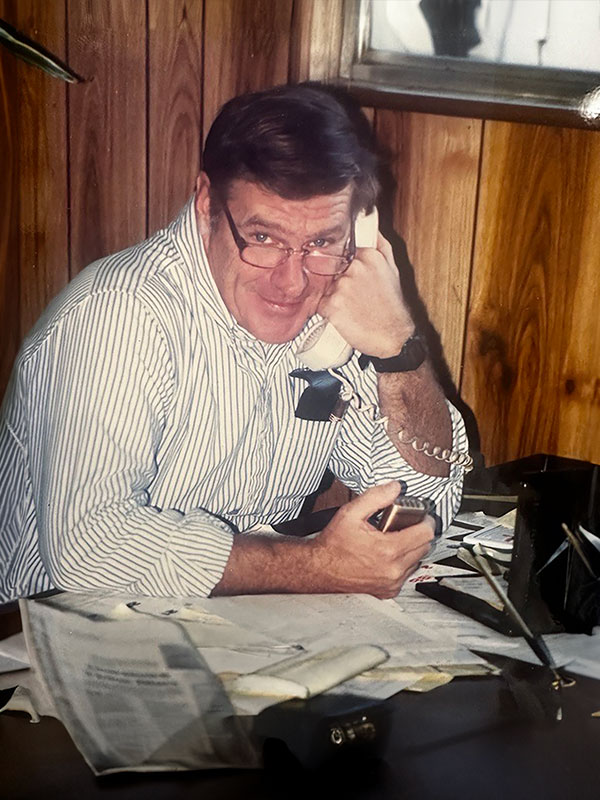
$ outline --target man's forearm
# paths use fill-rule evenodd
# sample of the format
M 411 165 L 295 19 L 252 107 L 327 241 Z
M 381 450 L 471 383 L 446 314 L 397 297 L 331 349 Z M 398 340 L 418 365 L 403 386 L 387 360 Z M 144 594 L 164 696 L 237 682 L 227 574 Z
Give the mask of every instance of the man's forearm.
M 415 370 L 402 373 L 378 373 L 378 390 L 381 413 L 388 418 L 388 434 L 400 453 L 407 462 L 417 470 L 423 473 L 445 477 L 449 475 L 449 464 L 416 451 L 410 443 L 403 443 L 398 435 L 398 431 L 402 429 L 404 442 L 415 436 L 420 447 L 425 441 L 430 444 L 429 450 L 435 446 L 448 450 L 452 449 L 452 426 L 450 416 L 442 390 L 436 380 L 429 362 L 425 363 Z
M 386 598 L 395 596 L 405 579 L 428 550 L 435 524 L 430 518 L 400 532 L 380 533 L 368 521 L 372 514 L 390 504 L 401 486 L 397 481 L 374 487 L 342 507 L 318 536 L 304 539 L 282 536 L 270 537 L 253 534 L 239 534 L 235 538 L 223 576 L 213 589 L 212 595 L 286 592 L 305 593 L 367 593 Z
M 273 537 L 254 534 L 240 534 L 235 537 L 231 552 L 223 575 L 212 591 L 212 596 L 223 595 L 289 592 L 295 593 L 326 591 L 318 585 L 318 581 L 312 561 L 312 551 L 309 540 L 283 536 Z

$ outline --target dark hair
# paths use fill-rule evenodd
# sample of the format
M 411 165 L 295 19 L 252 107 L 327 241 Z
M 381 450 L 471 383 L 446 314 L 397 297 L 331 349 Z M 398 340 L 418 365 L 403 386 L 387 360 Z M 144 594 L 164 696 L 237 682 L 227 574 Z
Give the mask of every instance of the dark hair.
M 204 148 L 203 167 L 211 182 L 211 202 L 218 206 L 218 197 L 226 198 L 230 183 L 236 179 L 244 179 L 261 184 L 269 190 L 287 199 L 300 199 L 336 193 L 351 183 L 354 187 L 353 210 L 372 207 L 376 200 L 379 188 L 378 174 L 379 164 L 369 123 L 360 109 L 345 92 L 314 83 L 306 83 L 293 86 L 281 86 L 258 92 L 248 93 L 232 99 L 223 106 L 210 129 Z

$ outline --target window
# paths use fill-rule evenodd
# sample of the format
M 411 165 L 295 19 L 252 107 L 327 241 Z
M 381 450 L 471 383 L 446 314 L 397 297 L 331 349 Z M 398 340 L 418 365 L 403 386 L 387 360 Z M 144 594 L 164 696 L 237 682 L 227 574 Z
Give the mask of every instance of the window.
M 535 121 L 598 126 L 600 117 L 600 0 L 358 0 L 348 3 L 341 73 L 359 91 L 371 90 L 388 98 L 388 103 L 416 109 Z

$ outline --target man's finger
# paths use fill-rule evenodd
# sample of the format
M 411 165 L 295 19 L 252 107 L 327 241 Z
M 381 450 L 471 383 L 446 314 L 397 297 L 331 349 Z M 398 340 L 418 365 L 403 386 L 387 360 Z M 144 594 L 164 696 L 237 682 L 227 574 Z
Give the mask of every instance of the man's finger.
M 425 554 L 430 550 L 431 544 L 434 539 L 434 533 L 430 525 L 427 522 L 423 521 L 397 531 L 390 531 L 385 534 L 392 542 L 397 542 L 399 549 L 399 554 L 410 554 L 425 547 Z
M 364 520 L 393 502 L 401 491 L 401 484 L 397 481 L 393 481 L 389 483 L 376 486 L 369 489 L 361 495 L 348 503 L 348 511 Z

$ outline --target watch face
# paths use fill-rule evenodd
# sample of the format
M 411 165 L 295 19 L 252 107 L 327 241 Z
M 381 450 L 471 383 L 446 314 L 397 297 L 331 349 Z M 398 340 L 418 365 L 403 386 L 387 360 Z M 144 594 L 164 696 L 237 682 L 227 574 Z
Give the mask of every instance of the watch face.
M 426 356 L 426 351 L 422 341 L 419 337 L 415 336 L 409 339 L 405 344 L 405 348 L 407 348 L 406 356 L 407 366 L 404 368 L 408 370 L 413 370 L 422 364 Z M 402 358 L 403 354 L 402 352 L 400 356 Z

